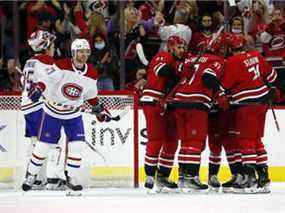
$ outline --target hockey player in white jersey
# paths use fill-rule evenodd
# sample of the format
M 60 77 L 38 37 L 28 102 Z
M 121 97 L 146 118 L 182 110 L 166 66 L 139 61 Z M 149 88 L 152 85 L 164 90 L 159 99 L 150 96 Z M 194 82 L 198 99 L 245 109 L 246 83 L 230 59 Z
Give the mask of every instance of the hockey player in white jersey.
M 63 127 L 68 140 L 68 150 L 66 166 L 67 174 L 67 186 L 73 191 L 81 191 L 83 187 L 78 181 L 79 170 L 81 163 L 81 153 L 85 139 L 82 116 L 79 107 L 87 100 L 92 106 L 92 111 L 100 121 L 110 121 L 111 117 L 107 110 L 105 110 L 103 106 L 98 104 L 97 99 L 97 73 L 90 64 L 85 64 L 90 54 L 90 47 L 88 41 L 84 39 L 75 39 L 71 45 L 72 59 L 65 59 L 57 62 L 49 71 L 46 76 L 36 83 L 29 94 L 30 100 L 37 101 L 42 94 L 46 100 L 44 107 L 44 115 L 41 122 L 41 126 L 39 132 L 39 143 L 36 144 L 28 169 L 28 176 L 22 186 L 23 191 L 29 191 L 34 183 L 35 177 L 38 173 L 52 145 L 57 143 L 60 136 L 60 129 Z
M 31 88 L 32 83 L 38 81 L 45 73 L 49 69 L 53 66 L 54 62 L 53 56 L 54 54 L 54 41 L 56 37 L 52 34 L 46 31 L 39 30 L 31 34 L 31 35 L 28 41 L 29 45 L 35 53 L 35 55 L 26 61 L 23 72 L 22 79 L 21 77 L 23 87 L 21 109 L 25 119 L 25 137 L 31 138 L 31 142 L 28 147 L 27 153 L 26 160 L 30 159 L 32 152 L 33 147 L 37 140 L 38 130 L 40 125 L 40 121 L 42 116 L 42 112 L 43 100 L 39 99 L 38 101 L 32 102 L 28 97 L 28 93 Z M 39 188 L 46 181 L 45 168 L 40 173 L 37 178 L 36 184 Z

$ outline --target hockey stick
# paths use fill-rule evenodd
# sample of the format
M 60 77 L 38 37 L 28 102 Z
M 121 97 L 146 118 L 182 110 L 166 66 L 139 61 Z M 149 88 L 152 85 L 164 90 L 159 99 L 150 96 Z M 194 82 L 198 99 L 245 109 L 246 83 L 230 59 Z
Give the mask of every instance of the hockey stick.
M 72 110 L 76 110 L 84 113 L 95 114 L 93 113 L 92 113 L 91 109 L 84 108 L 80 107 L 76 107 L 62 104 L 58 103 L 54 104 L 57 106 L 58 106 L 68 109 Z M 126 115 L 130 109 L 130 107 L 126 107 L 121 113 L 116 116 L 109 117 L 114 121 L 118 121 Z M 15 66 L 15 68 L 23 77 L 24 75 L 24 74 L 22 70 L 17 66 Z M 45 98 L 43 95 L 42 97 L 45 99 Z
M 143 65 L 144 64 L 146 67 L 149 63 L 150 62 L 146 59 L 143 48 L 141 43 L 137 43 L 136 46 L 136 50 L 139 58 Z
M 268 102 L 270 110 L 271 110 L 274 120 L 277 131 L 280 132 L 280 128 L 279 123 L 277 119 L 277 117 L 275 111 L 273 107 L 272 100 L 269 100 Z
M 106 159 L 104 155 L 98 150 L 87 141 L 85 139 L 85 142 L 89 148 L 101 157 L 104 162 L 105 163 L 106 163 Z
M 90 108 L 76 107 L 66 105 L 62 104 L 55 104 L 56 106 L 60 106 L 64 108 L 66 108 L 72 110 L 73 110 L 73 109 L 81 112 L 90 114 L 94 115 L 94 114 Z M 120 120 L 129 112 L 130 108 L 131 107 L 125 107 L 118 115 L 110 117 L 110 119 L 114 121 L 118 121 Z

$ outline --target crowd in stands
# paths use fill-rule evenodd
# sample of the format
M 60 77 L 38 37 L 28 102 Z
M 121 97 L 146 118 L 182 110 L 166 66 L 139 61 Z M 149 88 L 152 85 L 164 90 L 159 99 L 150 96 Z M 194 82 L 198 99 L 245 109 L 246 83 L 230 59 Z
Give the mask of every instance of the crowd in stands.
M 196 52 L 200 51 L 199 45 L 204 46 L 199 42 L 200 34 L 210 37 L 231 17 L 229 26 L 224 30 L 230 33 L 242 34 L 246 40 L 249 49 L 257 49 L 279 66 L 285 56 L 285 1 L 259 0 L 236 0 L 237 7 L 230 7 L 228 1 L 218 0 L 205 1 L 193 0 L 157 0 L 139 1 L 135 0 L 117 1 L 97 0 L 75 1 L 63 1 L 56 0 L 46 1 L 40 0 L 36 1 L 0 1 L 0 25 L 1 29 L 0 40 L 0 91 L 19 91 L 21 86 L 19 81 L 20 75 L 14 66 L 22 67 L 25 62 L 32 54 L 27 43 L 29 35 L 36 30 L 41 29 L 47 30 L 56 35 L 56 58 L 62 58 L 70 55 L 70 45 L 73 39 L 80 37 L 88 39 L 92 49 L 90 61 L 99 73 L 98 90 L 120 90 L 120 70 L 121 60 L 125 60 L 126 89 L 137 91 L 145 85 L 145 73 L 147 68 L 139 59 L 136 49 L 136 44 L 141 43 L 148 61 L 161 49 L 165 49 L 165 42 L 170 35 L 176 34 L 182 36 L 188 43 L 189 51 Z M 123 56 L 120 56 L 120 39 L 124 39 L 125 46 Z M 120 29 L 120 17 L 124 17 L 124 29 Z M 124 14 L 119 14 L 120 7 L 124 7 Z M 216 54 L 226 54 L 225 48 Z M 120 32 L 124 32 L 124 37 L 120 38 Z M 16 48 L 15 40 L 19 43 Z

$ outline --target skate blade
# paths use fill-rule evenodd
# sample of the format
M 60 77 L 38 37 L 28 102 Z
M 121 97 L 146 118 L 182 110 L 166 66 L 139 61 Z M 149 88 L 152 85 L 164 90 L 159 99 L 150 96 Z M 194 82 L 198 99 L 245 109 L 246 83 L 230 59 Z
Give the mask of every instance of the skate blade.
M 266 194 L 271 193 L 269 184 L 267 184 L 263 187 L 258 187 L 257 189 L 257 193 L 260 194 Z
M 233 188 L 233 192 L 236 194 L 257 194 L 257 188 L 245 188 L 241 189 L 237 188 Z
M 66 192 L 66 196 L 70 196 L 73 197 L 74 196 L 75 197 L 82 196 L 82 192 L 80 191 L 75 191 L 69 190 Z
M 180 188 L 180 191 L 185 194 L 208 194 L 209 192 L 209 188 L 207 189 L 199 189 L 187 188 L 183 187 L 185 188 Z
M 162 187 L 158 187 L 157 189 L 157 193 L 169 194 L 170 193 L 179 193 L 180 192 L 178 188 L 172 188 Z
M 213 187 L 209 186 L 208 192 L 211 193 L 219 193 L 220 191 L 220 187 Z
M 144 188 L 145 193 L 149 195 L 153 195 L 157 194 L 157 190 L 153 188 L 152 189 L 148 188 Z
M 233 188 L 231 187 L 222 187 L 222 192 L 225 193 L 234 193 L 233 190 Z

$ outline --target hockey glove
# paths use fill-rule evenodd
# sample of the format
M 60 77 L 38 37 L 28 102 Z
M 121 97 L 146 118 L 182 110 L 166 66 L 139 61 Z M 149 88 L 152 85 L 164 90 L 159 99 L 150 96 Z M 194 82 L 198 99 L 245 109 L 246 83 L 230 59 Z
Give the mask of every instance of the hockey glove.
M 274 103 L 279 103 L 283 101 L 284 100 L 284 96 L 283 95 L 279 89 L 275 87 L 271 87 L 270 93 L 270 97 Z
M 33 103 L 34 101 L 34 103 L 39 101 L 40 97 L 41 97 L 43 92 L 45 89 L 45 85 L 43 83 L 39 82 L 40 83 L 35 83 L 31 84 L 31 87 L 28 93 L 28 97 Z
M 98 104 L 92 107 L 92 112 L 97 118 L 99 122 L 110 122 L 112 119 L 112 117 L 109 111 L 105 108 L 104 108 L 103 104 Z

